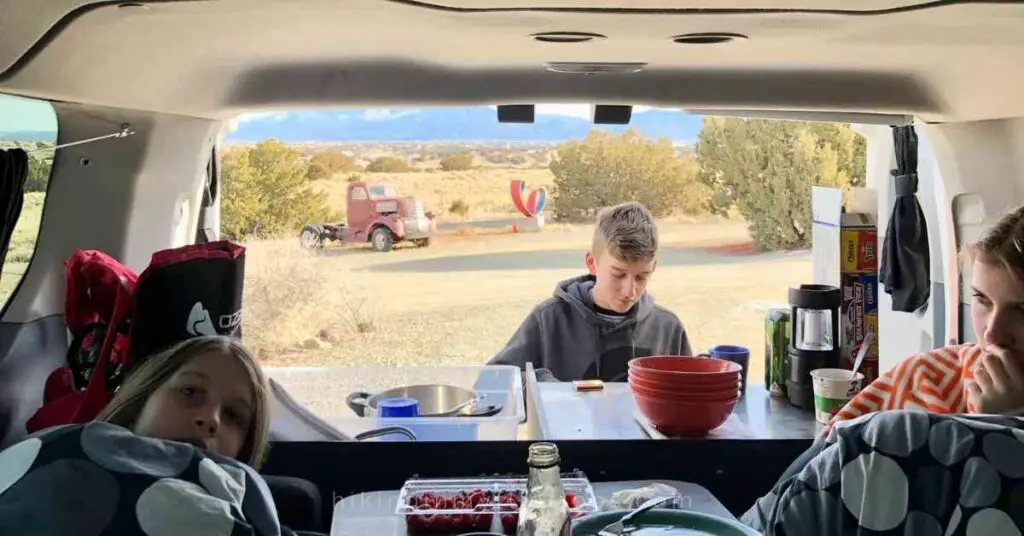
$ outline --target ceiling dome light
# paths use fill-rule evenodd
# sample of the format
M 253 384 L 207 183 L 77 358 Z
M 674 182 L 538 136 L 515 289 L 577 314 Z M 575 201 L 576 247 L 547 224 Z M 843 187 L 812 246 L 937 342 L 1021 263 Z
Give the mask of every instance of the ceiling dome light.
M 671 38 L 672 41 L 679 44 L 705 45 L 726 43 L 738 40 L 745 40 L 749 38 L 744 35 L 736 33 L 718 32 L 704 32 L 700 33 L 691 33 L 678 35 Z
M 548 43 L 578 43 L 587 42 L 595 40 L 606 39 L 606 36 L 599 34 L 587 32 L 558 31 L 544 32 L 530 35 L 536 41 Z

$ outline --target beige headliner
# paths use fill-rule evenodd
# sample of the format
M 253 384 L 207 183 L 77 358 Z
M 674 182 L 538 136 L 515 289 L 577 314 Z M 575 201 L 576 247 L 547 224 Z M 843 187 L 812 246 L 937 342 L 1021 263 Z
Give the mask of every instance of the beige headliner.
M 421 2 L 373 0 L 205 0 L 156 2 L 143 9 L 77 0 L 0 0 L 0 91 L 52 99 L 222 119 L 246 110 L 295 107 L 526 102 L 599 102 L 681 106 L 700 108 L 910 113 L 932 122 L 1024 116 L 1024 5 L 971 3 L 923 8 L 917 0 L 858 0 L 852 9 L 849 0 L 776 0 L 772 3 L 738 0 L 432 0 L 444 9 Z M 649 68 L 640 74 L 586 76 L 549 73 L 541 65 L 547 61 L 646 62 Z M 750 36 L 748 41 L 712 46 L 682 46 L 668 38 L 686 32 L 732 31 Z M 585 44 L 535 43 L 528 34 L 556 30 L 597 32 L 609 38 Z M 727 13 L 728 9 L 767 8 L 849 10 L 845 13 Z M 625 7 L 627 12 L 584 12 L 583 7 Z M 549 10 L 548 5 L 577 10 Z

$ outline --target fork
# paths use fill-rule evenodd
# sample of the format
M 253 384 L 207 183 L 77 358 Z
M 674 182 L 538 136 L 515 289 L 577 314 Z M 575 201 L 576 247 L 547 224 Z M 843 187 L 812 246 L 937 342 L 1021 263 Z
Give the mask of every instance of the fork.
M 620 536 L 627 533 L 626 524 L 630 522 L 636 517 L 652 509 L 674 500 L 675 496 L 657 497 L 648 500 L 640 506 L 627 514 L 615 522 L 605 527 L 599 531 L 597 536 Z

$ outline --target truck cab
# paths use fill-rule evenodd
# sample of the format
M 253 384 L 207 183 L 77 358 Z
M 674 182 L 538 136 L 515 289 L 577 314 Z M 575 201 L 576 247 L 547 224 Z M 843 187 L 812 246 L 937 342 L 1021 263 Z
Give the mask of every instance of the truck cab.
M 427 247 L 436 231 L 435 223 L 426 214 L 421 200 L 411 196 L 401 196 L 394 185 L 360 180 L 349 183 L 347 190 L 346 224 L 313 224 L 305 226 L 300 233 L 300 242 L 304 247 L 314 249 L 322 247 L 327 240 L 335 240 L 347 243 L 369 243 L 374 251 L 389 252 L 397 242 L 409 241 L 418 247 Z

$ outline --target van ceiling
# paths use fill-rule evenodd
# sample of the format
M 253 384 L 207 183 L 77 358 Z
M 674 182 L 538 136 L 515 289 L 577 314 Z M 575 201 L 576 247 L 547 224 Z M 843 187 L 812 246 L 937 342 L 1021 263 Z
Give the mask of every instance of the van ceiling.
M 131 3 L 72 0 L 0 0 L 0 92 L 50 99 L 212 118 L 228 118 L 240 112 L 261 109 L 340 106 L 451 105 L 521 102 L 598 102 L 727 109 L 838 111 L 915 115 L 927 121 L 952 121 L 1024 116 L 1024 2 L 861 0 L 853 8 L 844 0 L 775 0 L 772 4 L 751 0 L 307 0 L 167 0 Z M 642 62 L 647 66 L 639 73 L 586 75 L 548 72 L 547 62 Z M 683 34 L 724 32 L 741 36 L 720 44 L 678 44 L 672 39 Z M 583 43 L 538 42 L 531 35 L 546 32 L 581 32 L 598 35 Z

